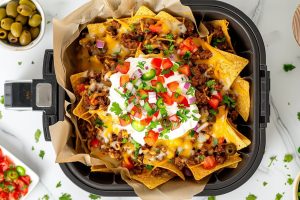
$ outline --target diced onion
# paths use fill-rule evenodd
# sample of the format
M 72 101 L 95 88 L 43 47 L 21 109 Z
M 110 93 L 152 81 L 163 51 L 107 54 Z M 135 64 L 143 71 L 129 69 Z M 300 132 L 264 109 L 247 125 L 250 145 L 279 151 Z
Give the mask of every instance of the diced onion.
M 215 89 L 214 91 L 213 89 L 212 94 L 214 96 L 218 95 L 218 93 Z
M 142 83 L 143 82 L 139 79 L 138 79 L 135 84 L 137 86 L 141 85 Z
M 161 127 L 159 128 L 158 129 L 159 132 L 163 131 L 163 128 Z
M 137 70 L 133 73 L 134 78 L 135 77 L 136 78 L 140 78 L 142 76 L 142 72 L 141 69 L 139 69 Z
M 196 102 L 196 97 L 193 97 L 189 98 L 189 104 L 192 104 Z
M 144 106 L 144 100 L 140 100 L 139 102 L 141 106 Z
M 150 92 L 148 93 L 149 97 L 149 103 L 156 103 L 157 99 L 156 98 L 156 93 L 154 92 Z
M 175 54 L 172 54 L 168 57 L 173 61 L 175 61 Z
M 97 40 L 96 43 L 97 48 L 103 49 L 102 48 L 104 47 L 105 43 L 105 42 L 101 40 Z
M 126 85 L 126 88 L 130 91 L 132 91 L 133 87 L 133 84 L 130 82 L 129 81 Z
M 133 86 L 132 92 L 131 90 L 132 94 L 134 94 L 136 93 L 136 90 Z
M 201 143 L 206 142 L 207 139 L 206 138 L 204 134 L 200 133 L 198 136 L 198 139 L 197 140 Z
M 132 104 L 131 102 L 127 107 L 126 109 L 129 113 L 131 111 L 134 106 L 133 102 Z
M 204 123 L 195 130 L 196 126 L 194 129 L 195 131 L 199 133 L 200 131 L 206 128 L 209 124 L 210 123 L 206 122 Z

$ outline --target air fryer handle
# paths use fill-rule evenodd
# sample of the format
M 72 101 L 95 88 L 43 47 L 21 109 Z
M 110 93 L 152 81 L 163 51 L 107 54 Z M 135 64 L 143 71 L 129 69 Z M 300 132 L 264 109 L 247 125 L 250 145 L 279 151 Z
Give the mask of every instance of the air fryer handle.
M 260 93 L 260 125 L 262 128 L 266 128 L 267 126 L 267 124 L 270 120 L 270 106 L 269 102 L 270 86 L 270 71 L 267 70 L 267 66 L 265 65 L 261 65 L 260 68 L 260 80 L 261 84 Z

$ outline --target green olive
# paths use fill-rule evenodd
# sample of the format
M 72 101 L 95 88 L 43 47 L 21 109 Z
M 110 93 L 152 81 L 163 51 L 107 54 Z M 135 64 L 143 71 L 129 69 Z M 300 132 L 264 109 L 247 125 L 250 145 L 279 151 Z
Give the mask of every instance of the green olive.
M 1 20 L 1 28 L 5 29 L 6 30 L 10 30 L 11 28 L 12 22 L 13 24 L 14 20 L 10 18 L 5 18 Z
M 8 34 L 8 41 L 11 43 L 16 44 L 18 42 L 18 38 L 13 36 L 11 32 Z
M 42 18 L 39 14 L 35 14 L 29 19 L 28 24 L 32 27 L 36 27 L 40 25 L 42 20 Z
M 25 46 L 29 44 L 32 40 L 30 32 L 26 30 L 24 30 L 21 34 L 21 35 L 19 39 L 20 44 L 23 46 Z
M 32 38 L 33 39 L 37 38 L 40 32 L 40 28 L 38 27 L 33 27 L 29 29 L 31 30 L 30 31 Z
M 19 3 L 21 5 L 25 5 L 29 6 L 32 10 L 36 10 L 36 6 L 35 5 L 32 1 L 28 0 L 20 0 Z
M 6 17 L 6 12 L 5 8 L 0 8 L 0 20 L 1 20 Z
M 6 9 L 6 14 L 11 17 L 16 18 L 18 14 L 17 10 L 18 4 L 16 1 L 11 1 L 7 4 Z
M 20 37 L 21 33 L 22 33 L 23 27 L 21 23 L 19 22 L 14 22 L 11 26 L 11 31 L 12 35 L 16 37 Z
M 6 39 L 7 37 L 7 31 L 1 28 L 0 29 L 0 39 Z
M 25 5 L 19 5 L 17 8 L 17 12 L 22 15 L 25 16 L 31 16 L 33 13 L 32 7 L 31 9 L 29 6 Z
M 235 154 L 237 150 L 236 146 L 234 146 L 236 145 L 232 143 L 228 143 L 227 145 L 226 143 L 225 150 L 225 154 L 229 156 L 231 156 Z
M 28 17 L 24 16 L 20 14 L 16 17 L 15 21 L 18 22 L 19 22 L 23 25 L 25 25 L 27 23 Z

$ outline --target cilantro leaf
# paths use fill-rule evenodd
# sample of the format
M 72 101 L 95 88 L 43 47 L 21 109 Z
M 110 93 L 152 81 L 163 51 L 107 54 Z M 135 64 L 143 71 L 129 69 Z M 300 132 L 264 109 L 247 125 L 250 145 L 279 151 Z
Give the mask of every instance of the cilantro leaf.
M 159 125 L 159 121 L 151 121 L 149 127 L 148 125 L 147 130 L 151 130 L 155 128 Z
M 4 97 L 3 94 L 0 98 L 0 104 L 4 104 Z
M 214 88 L 215 84 L 216 84 L 215 80 L 210 80 L 206 82 L 206 86 L 210 88 Z
M 150 171 L 151 170 L 155 167 L 152 165 L 145 165 L 145 168 Z
M 299 122 L 300 120 L 300 112 L 298 112 L 297 115 Z
M 64 193 L 59 197 L 59 200 L 72 200 L 72 198 L 70 194 Z
M 41 198 L 38 199 L 40 200 L 49 200 L 50 198 L 48 194 L 46 194 Z
M 300 147 L 298 147 L 298 152 L 300 155 Z
M 216 116 L 218 112 L 217 110 L 211 109 L 210 108 L 209 113 L 212 114 L 214 116 Z
M 31 149 L 33 152 L 35 149 L 33 145 Z
M 144 61 L 138 61 L 137 67 L 141 68 L 139 69 L 144 69 L 144 66 L 146 62 Z
M 174 38 L 173 34 L 172 33 L 168 33 L 166 36 L 166 39 L 171 40 L 175 39 Z
M 296 68 L 293 64 L 285 64 L 284 63 L 283 68 L 285 72 L 291 71 Z
M 115 102 L 113 102 L 112 107 L 111 106 L 110 111 L 114 112 L 116 115 L 120 115 L 122 113 L 122 109 L 121 109 L 119 104 Z
M 287 183 L 290 185 L 292 185 L 294 180 L 290 177 L 287 179 Z
M 284 156 L 284 160 L 282 161 L 287 162 L 288 162 L 288 163 L 292 161 L 293 159 L 293 155 L 291 154 L 287 154 Z
M 122 142 L 120 143 L 124 144 L 128 142 L 128 139 L 126 138 L 122 138 Z
M 277 192 L 275 199 L 276 200 L 282 200 L 280 199 L 284 196 L 282 194 L 278 193 Z
M 105 124 L 104 123 L 101 119 L 97 118 L 96 118 L 95 122 L 95 126 L 97 127 L 101 127 Z
M 61 187 L 61 181 L 60 181 L 56 184 L 56 188 L 57 188 Z
M 22 65 L 22 62 L 20 61 L 18 61 L 18 65 Z
M 226 95 L 223 96 L 223 101 L 221 101 L 225 104 L 229 107 L 230 107 L 234 108 L 236 104 L 236 102 L 230 97 Z
M 92 200 L 100 200 L 101 198 L 99 195 L 91 194 L 90 193 L 89 198 Z
M 45 151 L 44 150 L 40 150 L 39 155 L 40 158 L 43 159 L 45 155 Z
M 209 196 L 207 200 L 216 200 L 216 197 L 214 196 Z
M 268 183 L 264 181 L 263 184 L 263 186 L 266 186 Z
M 146 48 L 146 49 L 148 53 L 152 53 L 153 52 L 153 48 L 151 44 L 147 44 L 143 46 Z
M 39 129 L 37 129 L 34 136 L 35 138 L 36 143 L 38 143 L 41 135 L 41 130 Z
M 271 156 L 270 158 L 270 162 L 268 166 L 269 168 L 275 160 L 276 162 L 277 160 L 277 156 Z
M 246 200 L 256 200 L 258 198 L 253 194 L 249 194 L 246 198 Z
M 189 60 L 191 56 L 191 52 L 189 51 L 187 51 L 183 56 L 184 61 L 185 60 Z

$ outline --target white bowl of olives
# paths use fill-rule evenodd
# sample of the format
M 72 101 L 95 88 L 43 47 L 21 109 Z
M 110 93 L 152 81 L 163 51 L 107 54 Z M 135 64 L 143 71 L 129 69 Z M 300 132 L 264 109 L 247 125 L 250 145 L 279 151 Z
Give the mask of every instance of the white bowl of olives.
M 11 50 L 21 51 L 30 49 L 40 42 L 45 30 L 45 16 L 42 8 L 39 3 L 35 0 L 0 0 L 0 46 L 4 47 Z

